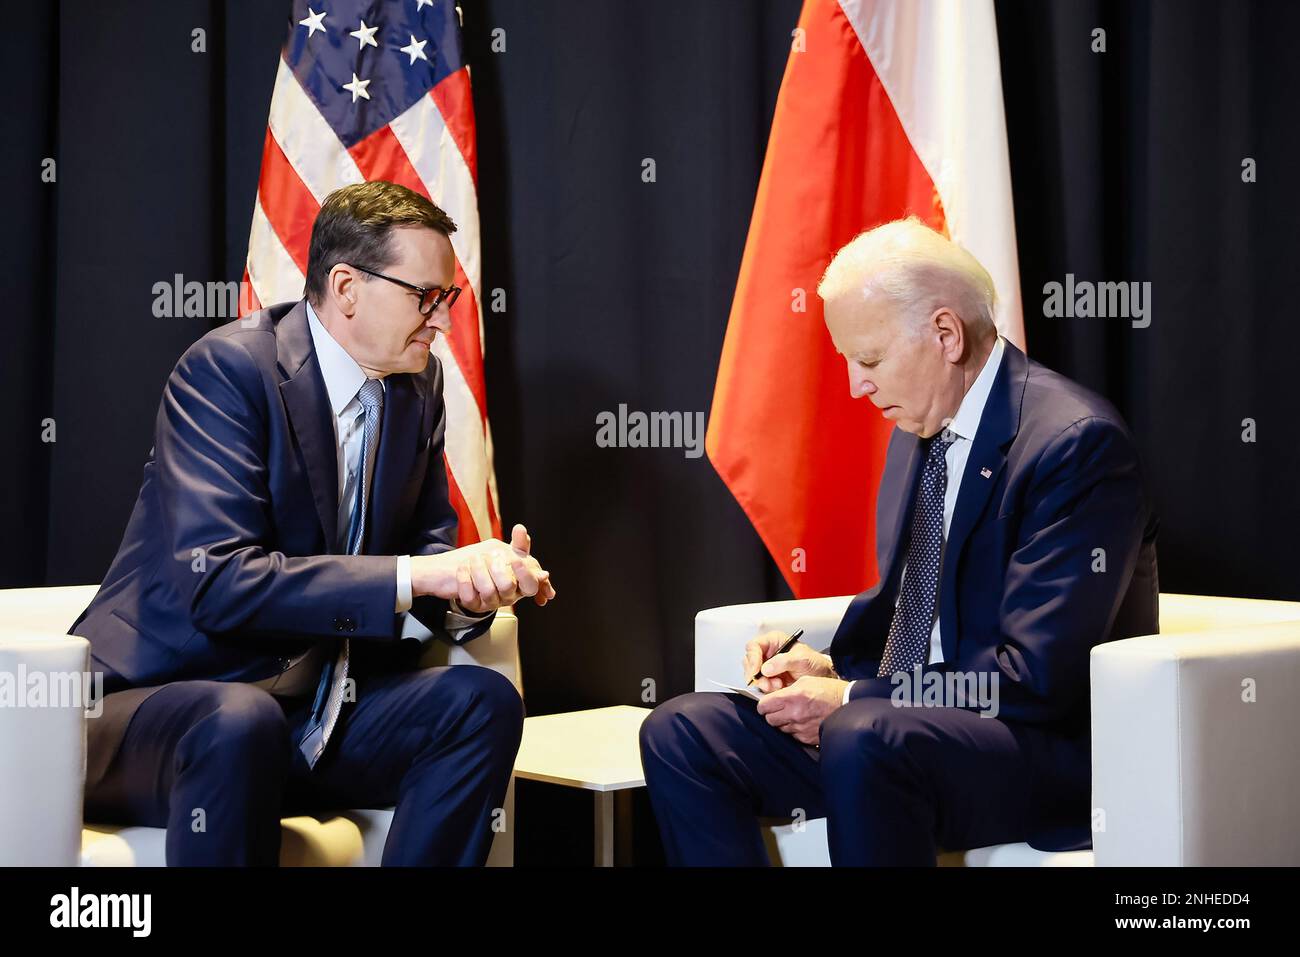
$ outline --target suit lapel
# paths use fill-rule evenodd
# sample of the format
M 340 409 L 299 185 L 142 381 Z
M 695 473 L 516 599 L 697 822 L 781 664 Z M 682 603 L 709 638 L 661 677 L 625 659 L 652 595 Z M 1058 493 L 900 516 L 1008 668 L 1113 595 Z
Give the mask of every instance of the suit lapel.
M 892 441 L 895 446 L 894 451 L 900 462 L 898 478 L 882 483 L 881 501 L 901 501 L 900 507 L 881 509 L 877 538 L 884 546 L 879 553 L 878 567 L 882 594 L 887 594 L 898 565 L 904 539 L 908 532 L 917 488 L 918 475 L 923 464 L 919 437 L 895 427 Z
M 965 467 L 945 547 L 941 573 L 940 616 L 944 661 L 955 661 L 958 628 L 956 597 L 956 572 L 962 551 L 977 521 L 984 512 L 993 489 L 998 483 L 1006 464 L 1006 453 L 1018 431 L 1028 365 L 1026 355 L 1007 341 L 1002 362 L 989 394 Z
M 278 362 L 287 377 L 279 386 L 293 433 L 302 452 L 316 508 L 325 538 L 327 553 L 337 549 L 338 459 L 332 414 L 324 382 L 311 340 L 304 299 L 276 324 Z

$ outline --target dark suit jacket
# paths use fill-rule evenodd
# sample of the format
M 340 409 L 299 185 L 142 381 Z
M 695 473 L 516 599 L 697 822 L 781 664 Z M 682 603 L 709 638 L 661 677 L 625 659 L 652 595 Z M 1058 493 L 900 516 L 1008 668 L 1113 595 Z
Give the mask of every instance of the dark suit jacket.
M 1000 718 L 1049 730 L 1080 744 L 1069 752 L 1087 779 L 1089 712 L 1089 651 L 1101 642 L 1158 632 L 1158 586 L 1155 549 L 1157 523 L 1147 503 L 1134 440 L 1116 410 L 1104 399 L 1031 360 L 1008 342 L 965 467 L 943 556 L 938 606 L 944 662 L 937 671 L 990 672 L 998 677 Z M 851 698 L 889 695 L 894 685 L 874 676 L 884 648 L 905 561 L 913 500 L 923 459 L 919 437 L 896 429 L 891 437 L 878 500 L 877 551 L 880 582 L 852 601 L 829 650 L 842 677 L 864 679 L 853 686 Z M 1100 569 L 1098 548 L 1104 550 L 1104 572 Z
M 401 666 L 414 664 L 419 643 L 401 640 L 396 604 L 396 555 L 433 554 L 456 547 L 456 515 L 450 505 L 442 455 L 445 423 L 441 364 L 433 356 L 423 373 L 388 376 L 363 556 L 337 554 L 337 455 L 332 412 L 313 346 L 304 301 L 276 305 L 212 331 L 193 344 L 179 360 L 165 386 L 140 492 L 115 560 L 93 601 L 69 631 L 90 640 L 93 668 L 105 672 L 105 693 L 148 688 L 91 724 L 92 764 L 105 764 L 135 706 L 160 685 L 188 678 L 251 682 L 271 677 L 314 642 L 351 638 L 354 654 Z M 443 628 L 447 601 L 426 597 L 416 599 L 411 612 L 438 637 L 449 638 Z M 489 619 L 461 639 L 482 634 Z

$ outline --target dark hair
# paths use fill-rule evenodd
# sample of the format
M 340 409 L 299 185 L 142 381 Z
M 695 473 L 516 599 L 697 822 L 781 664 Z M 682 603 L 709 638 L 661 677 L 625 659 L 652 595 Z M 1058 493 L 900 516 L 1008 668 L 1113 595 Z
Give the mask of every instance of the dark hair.
M 306 297 L 315 306 L 323 301 L 329 273 L 338 263 L 349 263 L 357 267 L 382 272 L 392 263 L 391 232 L 395 226 L 423 226 L 448 236 L 458 228 L 446 213 L 425 197 L 401 185 L 384 181 L 373 181 L 346 186 L 332 192 L 326 199 L 315 219 L 310 240 L 306 278 Z

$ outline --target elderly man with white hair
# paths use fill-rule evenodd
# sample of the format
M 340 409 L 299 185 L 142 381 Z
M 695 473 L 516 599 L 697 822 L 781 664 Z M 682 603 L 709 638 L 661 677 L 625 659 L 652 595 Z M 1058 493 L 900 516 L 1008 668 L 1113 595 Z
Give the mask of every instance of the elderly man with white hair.
M 1146 499 L 1135 444 L 1121 416 L 1106 400 L 1026 357 L 996 332 L 993 280 L 970 253 L 912 217 L 866 231 L 835 254 L 819 287 L 830 337 L 845 362 L 851 395 L 869 400 L 894 424 L 878 495 L 877 544 L 879 582 L 852 601 L 828 649 L 816 650 L 772 631 L 748 643 L 741 673 L 763 693 L 759 701 L 741 694 L 693 693 L 665 702 L 642 725 L 641 749 L 649 791 L 670 864 L 766 864 L 758 817 L 826 817 L 832 863 L 839 865 L 933 865 L 938 852 L 1025 840 L 1042 849 L 1086 848 L 1090 841 L 1088 651 L 1098 643 L 1157 631 L 1156 521 Z

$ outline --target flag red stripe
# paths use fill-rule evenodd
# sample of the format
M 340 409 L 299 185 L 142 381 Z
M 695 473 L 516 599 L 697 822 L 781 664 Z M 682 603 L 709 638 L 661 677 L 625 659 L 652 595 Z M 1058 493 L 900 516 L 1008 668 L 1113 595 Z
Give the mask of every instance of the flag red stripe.
M 438 109 L 455 143 L 466 163 L 477 192 L 476 132 L 475 119 L 468 67 L 463 67 L 445 78 L 430 91 L 430 95 Z
M 479 313 L 474 291 L 459 261 L 456 261 L 455 284 L 463 290 L 451 308 L 452 326 L 448 341 L 451 351 L 476 402 L 483 420 L 487 421 L 486 391 L 479 334 Z
M 383 126 L 364 139 L 350 147 L 349 151 L 366 181 L 385 180 L 400 184 L 429 198 L 428 190 L 409 160 L 397 137 L 388 126 Z
M 782 84 L 721 359 L 706 444 L 711 461 L 749 517 L 797 597 L 850 594 L 868 587 L 877 577 L 874 549 L 875 498 L 890 426 L 867 400 L 850 400 L 844 360 L 836 354 L 825 327 L 816 287 L 831 254 L 862 230 L 913 212 L 941 230 L 945 220 L 936 189 L 908 140 L 893 107 L 853 29 L 835 0 L 808 0 L 800 19 L 808 52 L 792 52 Z M 804 293 L 806 312 L 794 308 L 798 289 Z
M 319 206 L 314 197 L 293 168 L 268 126 L 265 138 L 261 174 L 258 191 L 264 213 L 287 252 L 305 276 L 311 231 Z

